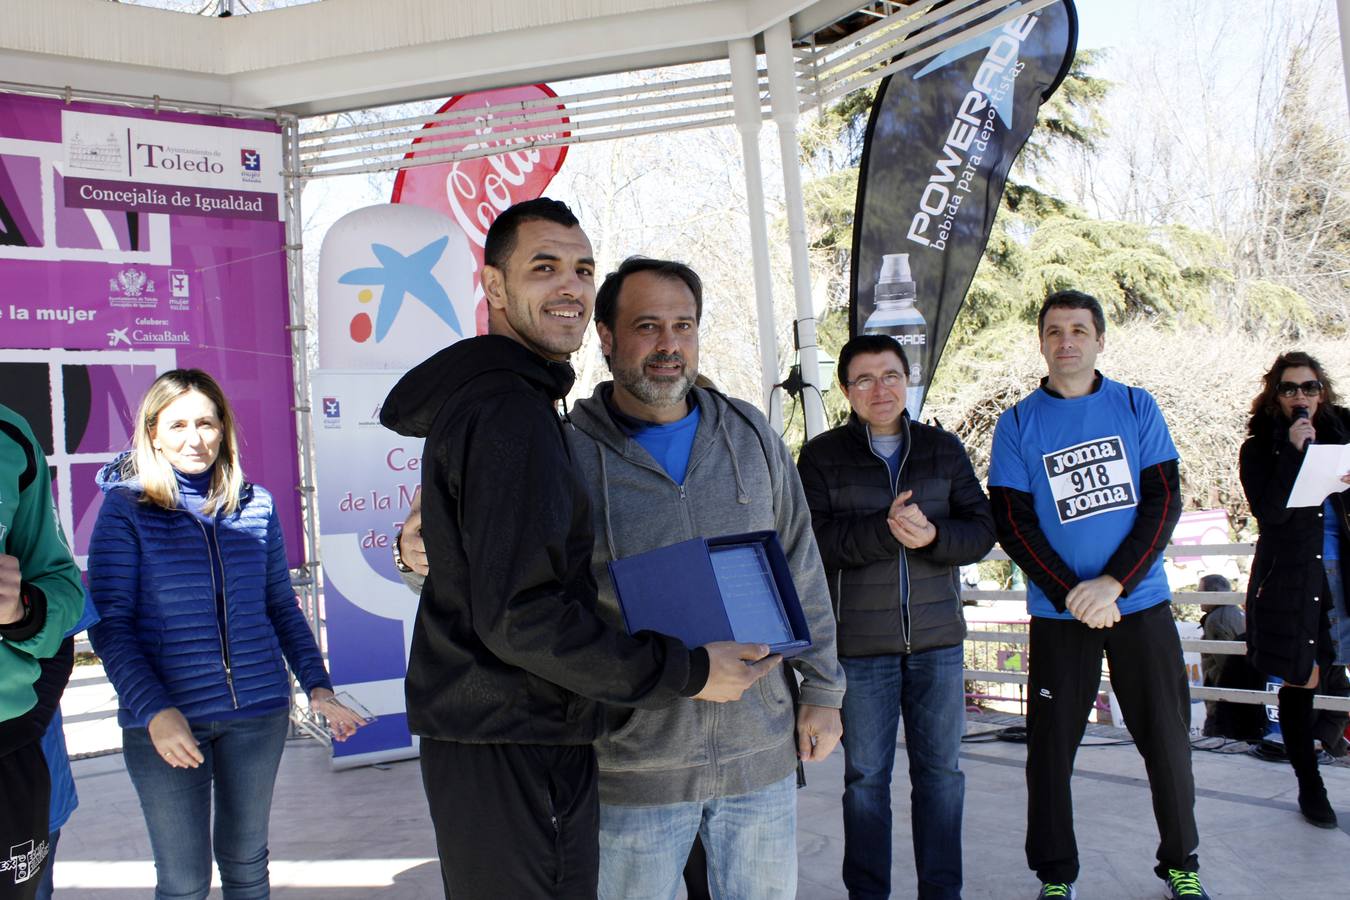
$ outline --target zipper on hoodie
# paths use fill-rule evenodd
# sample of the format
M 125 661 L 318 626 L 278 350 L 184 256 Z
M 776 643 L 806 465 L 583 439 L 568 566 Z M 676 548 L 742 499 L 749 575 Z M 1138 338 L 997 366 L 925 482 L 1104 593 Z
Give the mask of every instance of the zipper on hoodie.
M 909 598 L 910 588 L 906 548 L 901 543 L 898 564 L 901 584 L 905 590 L 901 599 L 901 617 L 903 652 L 910 653 L 911 626 L 909 614 Z M 910 453 L 912 444 L 908 427 L 902 415 L 901 421 L 904 450 L 893 481 L 891 482 L 889 468 L 884 457 L 879 454 L 872 445 L 870 425 L 865 425 L 868 448 L 886 470 L 888 480 L 892 487 L 892 499 L 899 495 L 898 487 L 901 475 Z M 839 605 L 842 611 L 842 595 Z
M 842 623 L 842 611 L 843 607 L 842 600 L 842 568 L 836 570 L 835 613 L 836 623 Z
M 232 670 L 228 647 L 228 599 L 223 580 L 223 560 L 215 533 L 217 529 L 213 523 L 212 534 L 208 536 L 205 525 L 191 513 L 187 513 L 199 526 L 208 545 L 208 552 L 214 546 L 217 558 L 221 559 L 222 581 L 220 589 L 223 616 L 225 625 L 223 632 L 219 620 L 217 620 L 217 630 L 221 648 L 221 655 L 228 688 L 234 709 L 240 709 L 232 676 Z M 214 567 L 212 564 L 210 573 L 213 591 L 213 603 L 216 587 Z

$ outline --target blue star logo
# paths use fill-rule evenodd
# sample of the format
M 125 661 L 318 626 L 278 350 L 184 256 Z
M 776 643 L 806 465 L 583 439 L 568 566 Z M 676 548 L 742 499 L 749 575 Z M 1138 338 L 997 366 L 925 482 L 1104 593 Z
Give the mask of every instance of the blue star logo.
M 1001 32 L 1001 27 L 989 30 L 947 50 L 935 57 L 913 75 L 913 80 L 917 80 L 955 61 L 978 51 L 988 51 Z M 1014 91 L 1010 90 L 997 100 L 991 102 L 1006 127 L 1011 127 Z M 999 77 L 1007 77 L 1019 60 L 1015 56 L 1004 68 Z M 1023 4 L 1019 2 L 1008 5 L 1007 9 L 1013 9 Z
M 464 336 L 459 321 L 448 296 L 431 272 L 448 245 L 448 236 L 443 236 L 411 254 L 405 256 L 387 245 L 371 243 L 371 251 L 381 265 L 350 270 L 339 277 L 339 284 L 378 285 L 383 286 L 376 319 L 375 338 L 377 342 L 384 339 L 400 311 L 405 295 L 410 294 L 419 300 L 446 323 L 457 335 Z

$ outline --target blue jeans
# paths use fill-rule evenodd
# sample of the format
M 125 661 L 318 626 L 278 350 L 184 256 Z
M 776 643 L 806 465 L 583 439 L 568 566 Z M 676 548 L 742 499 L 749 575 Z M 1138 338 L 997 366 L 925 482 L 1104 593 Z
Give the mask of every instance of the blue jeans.
M 1329 590 L 1327 609 L 1335 662 L 1339 664 L 1350 665 L 1350 601 L 1346 594 L 1340 560 L 1324 560 L 1324 568 Z
M 686 802 L 647 806 L 600 805 L 600 853 L 599 900 L 670 900 L 674 898 L 696 833 L 700 835 L 706 850 L 710 893 L 719 900 L 791 900 L 796 895 L 797 877 L 796 827 L 796 773 L 780 781 L 744 795 L 714 798 L 705 802 Z
M 173 768 L 158 755 L 145 728 L 124 728 L 124 755 L 126 767 L 140 799 L 151 842 L 157 876 L 155 900 L 204 899 L 210 888 L 212 848 L 220 871 L 224 897 L 233 900 L 258 900 L 269 897 L 267 838 L 272 793 L 287 732 L 288 712 L 283 709 L 254 717 L 194 723 L 190 727 L 205 761 L 195 769 Z M 216 809 L 213 830 L 211 815 L 213 787 Z
M 842 710 L 845 763 L 843 880 L 852 900 L 890 897 L 891 888 L 892 832 L 891 785 L 900 716 L 904 720 L 911 789 L 911 818 L 919 898 L 960 898 L 962 883 L 961 835 L 965 777 L 959 768 L 960 741 L 964 731 L 963 654 L 960 645 L 901 655 L 839 658 L 848 680 Z

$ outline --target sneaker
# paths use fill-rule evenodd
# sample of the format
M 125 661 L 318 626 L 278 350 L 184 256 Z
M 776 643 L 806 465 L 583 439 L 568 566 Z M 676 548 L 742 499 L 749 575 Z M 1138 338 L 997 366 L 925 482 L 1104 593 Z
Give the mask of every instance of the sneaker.
M 1210 900 L 1210 896 L 1203 887 L 1196 872 L 1183 870 L 1169 869 L 1165 881 L 1169 890 L 1167 897 L 1171 900 L 1183 900 L 1183 898 L 1192 898 L 1192 900 Z
M 1042 898 L 1065 898 L 1065 900 L 1075 900 L 1076 896 L 1076 889 L 1073 883 L 1043 883 L 1040 891 L 1037 896 L 1037 900 L 1042 900 Z

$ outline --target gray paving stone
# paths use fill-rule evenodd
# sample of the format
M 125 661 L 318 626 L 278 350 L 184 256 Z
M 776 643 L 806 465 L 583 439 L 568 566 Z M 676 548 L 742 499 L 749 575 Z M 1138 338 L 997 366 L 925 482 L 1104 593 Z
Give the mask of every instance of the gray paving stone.
M 277 900 L 352 900 L 375 896 L 397 900 L 437 900 L 442 890 L 416 761 L 338 772 L 331 771 L 324 749 L 310 740 L 288 743 L 273 803 L 271 856 L 292 878 L 272 890 Z M 1294 778 L 1288 767 L 1245 754 L 1194 753 L 1202 869 L 1207 887 L 1216 898 L 1347 896 L 1350 869 L 1350 764 L 1323 767 L 1332 802 L 1342 813 L 1342 829 L 1326 831 L 1306 825 L 1296 811 Z M 1142 763 L 1131 744 L 1083 748 L 1073 786 L 1083 872 L 1079 884 L 1082 900 L 1121 900 L 1164 896 L 1152 871 L 1157 838 Z M 1024 862 L 1025 814 L 1024 745 L 1000 741 L 967 743 L 962 754 L 967 783 L 964 840 L 967 900 L 1031 900 L 1039 886 Z M 119 885 L 117 864 L 151 859 L 139 806 L 118 754 L 75 761 L 81 808 L 63 831 L 58 857 L 57 896 L 63 900 L 120 900 L 150 896 L 148 888 Z M 843 756 L 837 751 L 829 760 L 807 767 L 808 787 L 799 794 L 799 897 L 803 900 L 841 900 L 846 897 L 839 875 L 843 852 L 841 811 Z M 908 780 L 901 746 L 894 783 L 893 880 L 896 898 L 914 896 Z M 305 876 L 368 858 L 394 870 L 385 886 L 313 885 Z M 94 887 L 61 888 L 67 871 L 107 872 Z M 971 734 L 987 732 L 1006 720 L 972 720 Z M 1117 740 L 1122 733 L 1093 726 L 1091 741 Z

